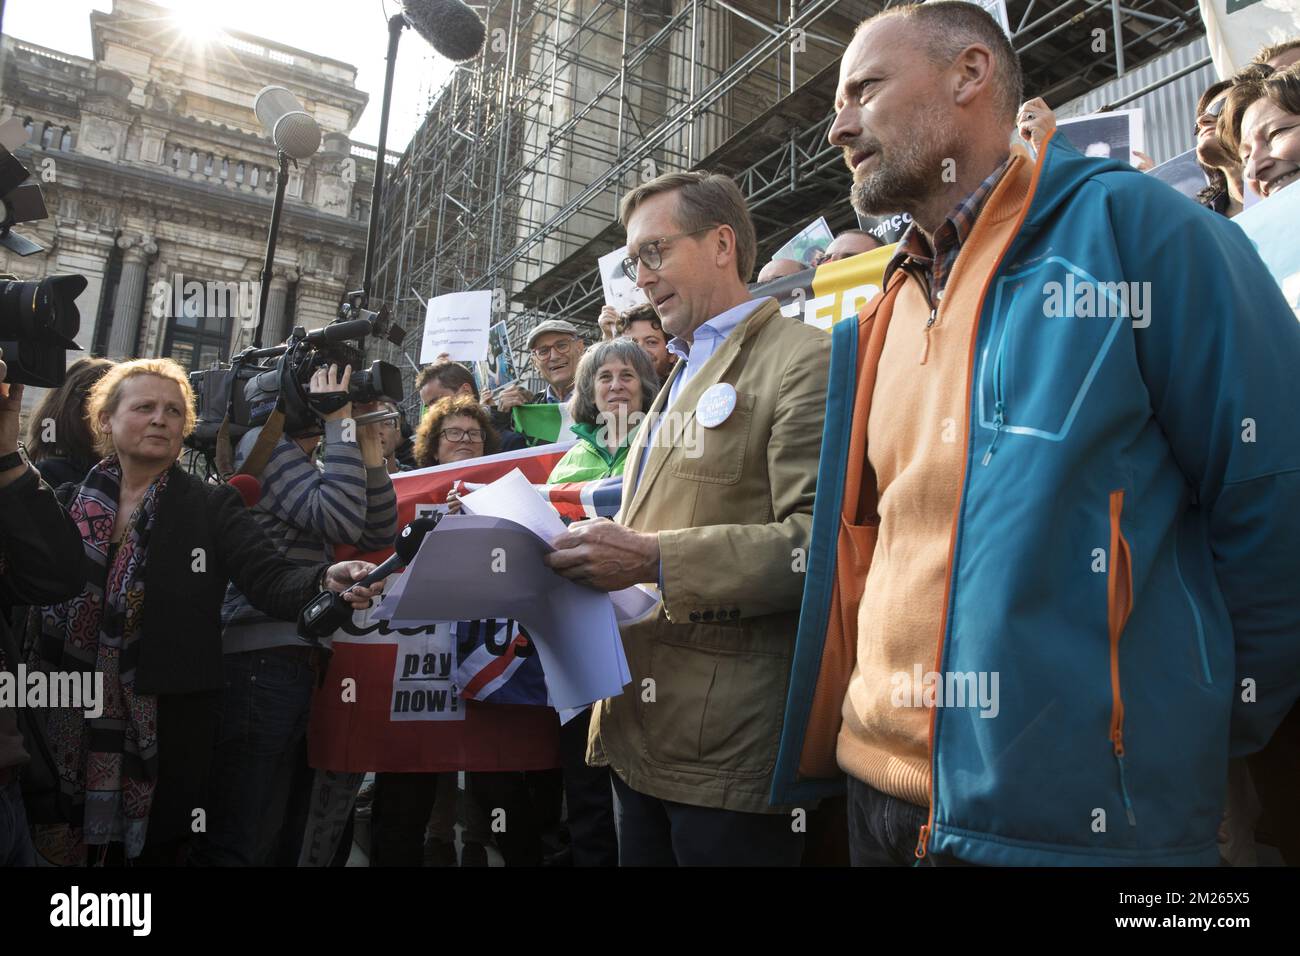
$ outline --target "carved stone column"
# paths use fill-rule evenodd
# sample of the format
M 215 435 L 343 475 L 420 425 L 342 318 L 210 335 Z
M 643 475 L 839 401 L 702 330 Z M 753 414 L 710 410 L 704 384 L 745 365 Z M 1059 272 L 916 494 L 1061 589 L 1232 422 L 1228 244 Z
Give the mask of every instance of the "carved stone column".
M 117 246 L 124 251 L 122 268 L 115 300 L 113 320 L 109 335 L 108 357 L 114 361 L 135 358 L 143 306 L 146 274 L 149 261 L 159 250 L 151 237 L 132 237 L 122 236 L 117 241 Z
M 281 343 L 288 335 L 287 320 L 285 310 L 289 280 L 297 278 L 296 273 L 288 273 L 284 270 L 276 269 L 270 284 L 265 318 L 262 335 L 262 343 L 265 348 Z

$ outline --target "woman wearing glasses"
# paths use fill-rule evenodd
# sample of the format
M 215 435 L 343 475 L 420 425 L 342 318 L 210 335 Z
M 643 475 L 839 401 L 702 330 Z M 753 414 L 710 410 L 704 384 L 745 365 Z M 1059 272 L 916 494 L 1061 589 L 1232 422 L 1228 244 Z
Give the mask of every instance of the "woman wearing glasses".
M 470 396 L 459 395 L 438 400 L 428 409 L 417 430 L 415 440 L 415 459 L 418 468 L 464 461 L 495 453 L 499 450 L 499 437 L 488 416 L 479 403 Z

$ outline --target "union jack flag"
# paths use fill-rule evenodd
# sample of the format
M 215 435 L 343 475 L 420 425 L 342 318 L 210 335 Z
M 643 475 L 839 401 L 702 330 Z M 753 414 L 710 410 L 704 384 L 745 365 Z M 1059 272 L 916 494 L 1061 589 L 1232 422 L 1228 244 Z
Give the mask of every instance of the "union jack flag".
M 526 631 L 515 620 L 459 622 L 456 626 L 456 667 L 454 679 L 460 698 L 496 704 L 548 706 L 548 696 L 540 660 Z
M 616 476 L 582 482 L 571 482 L 552 484 L 534 484 L 535 489 L 546 498 L 566 522 L 588 518 L 605 517 L 613 518 L 619 511 L 621 504 L 622 477 Z M 469 492 L 485 487 L 485 483 L 463 482 L 464 489 Z

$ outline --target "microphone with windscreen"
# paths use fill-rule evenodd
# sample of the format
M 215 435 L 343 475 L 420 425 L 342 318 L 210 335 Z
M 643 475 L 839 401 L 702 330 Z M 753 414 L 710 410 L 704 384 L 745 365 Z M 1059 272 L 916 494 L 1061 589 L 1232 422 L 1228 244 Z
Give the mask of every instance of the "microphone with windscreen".
M 297 633 L 305 639 L 315 641 L 330 635 L 352 617 L 353 609 L 338 593 L 325 589 L 300 612 Z M 399 534 L 394 544 L 394 554 L 361 579 L 354 583 L 353 587 L 368 587 L 406 566 L 413 560 L 427 534 L 436 527 L 441 517 L 441 513 L 435 513 L 411 521 Z
M 469 61 L 481 51 L 485 38 L 485 26 L 476 13 L 460 0 L 403 0 L 404 15 L 414 30 L 441 55 L 455 62 Z
M 255 97 L 254 110 L 259 121 L 270 135 L 276 148 L 295 160 L 309 159 L 321 145 L 321 129 L 312 116 L 306 112 L 297 98 L 287 89 L 277 86 L 266 86 Z
M 258 479 L 250 475 L 241 473 L 233 475 L 226 483 L 238 493 L 245 507 L 251 509 L 257 505 L 262 495 L 262 487 Z

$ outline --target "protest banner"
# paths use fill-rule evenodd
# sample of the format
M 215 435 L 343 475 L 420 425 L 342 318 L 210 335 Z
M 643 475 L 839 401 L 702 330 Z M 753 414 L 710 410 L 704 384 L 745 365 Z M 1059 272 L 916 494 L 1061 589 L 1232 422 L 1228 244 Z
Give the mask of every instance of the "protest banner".
M 750 293 L 756 297 L 771 296 L 780 301 L 782 314 L 826 330 L 836 322 L 857 315 L 868 302 L 881 291 L 884 271 L 896 248 L 894 244 L 864 253 L 750 287 Z
M 333 636 L 333 653 L 325 678 L 314 696 L 309 733 L 310 766 L 336 772 L 393 772 L 494 771 L 544 769 L 558 766 L 558 716 L 551 708 L 461 701 L 457 689 L 456 625 L 435 621 L 423 626 L 394 628 L 362 611 Z M 400 527 L 410 522 L 419 511 L 443 504 L 453 483 L 488 483 L 518 467 L 533 484 L 543 484 L 572 442 L 526 449 L 394 475 Z M 357 558 L 380 563 L 392 549 L 362 554 L 351 548 L 336 548 L 337 560 Z

